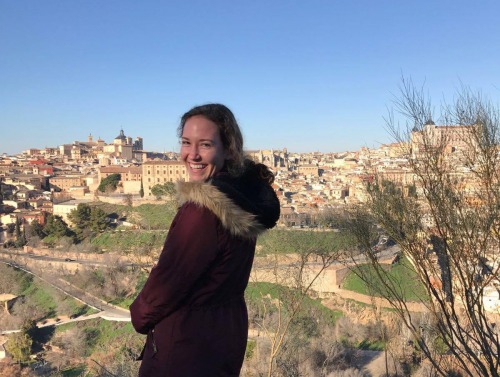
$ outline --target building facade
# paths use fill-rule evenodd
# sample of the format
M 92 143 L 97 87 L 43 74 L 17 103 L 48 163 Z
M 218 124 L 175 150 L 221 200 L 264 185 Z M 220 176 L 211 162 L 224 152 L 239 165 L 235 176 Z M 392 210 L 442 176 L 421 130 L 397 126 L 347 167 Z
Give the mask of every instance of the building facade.
M 187 181 L 188 179 L 188 174 L 184 162 L 178 161 L 148 161 L 142 164 L 143 188 L 145 197 L 151 196 L 151 189 L 154 185 L 168 183 L 166 182 Z

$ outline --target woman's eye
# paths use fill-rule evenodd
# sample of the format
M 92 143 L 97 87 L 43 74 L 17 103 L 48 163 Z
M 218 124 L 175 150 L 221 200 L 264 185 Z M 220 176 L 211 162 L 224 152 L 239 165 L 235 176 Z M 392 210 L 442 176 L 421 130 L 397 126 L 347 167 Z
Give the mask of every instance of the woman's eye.
M 206 148 L 210 148 L 211 146 L 211 144 L 209 143 L 203 143 L 202 142 L 201 147 Z
M 186 146 L 184 145 L 189 145 L 189 142 L 185 140 L 181 140 L 181 145 Z

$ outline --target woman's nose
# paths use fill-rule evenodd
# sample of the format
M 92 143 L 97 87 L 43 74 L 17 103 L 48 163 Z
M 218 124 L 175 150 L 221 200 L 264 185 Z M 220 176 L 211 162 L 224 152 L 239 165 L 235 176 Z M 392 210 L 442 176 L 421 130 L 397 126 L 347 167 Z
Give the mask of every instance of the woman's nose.
M 198 160 L 202 157 L 199 154 L 199 150 L 197 146 L 193 145 L 190 151 L 190 158 L 193 160 Z

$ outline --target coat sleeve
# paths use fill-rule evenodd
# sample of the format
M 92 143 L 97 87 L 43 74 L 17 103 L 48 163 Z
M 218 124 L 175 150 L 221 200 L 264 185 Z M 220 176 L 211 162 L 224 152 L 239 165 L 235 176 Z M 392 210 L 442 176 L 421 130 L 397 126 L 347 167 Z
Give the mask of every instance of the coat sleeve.
M 206 208 L 192 203 L 186 203 L 180 209 L 175 222 L 171 227 L 157 265 L 153 268 L 144 287 L 130 307 L 132 323 L 137 332 L 145 334 L 161 320 L 180 307 L 183 301 L 190 296 L 192 288 L 196 282 L 207 270 L 216 257 L 218 249 L 217 234 L 219 221 L 213 213 Z

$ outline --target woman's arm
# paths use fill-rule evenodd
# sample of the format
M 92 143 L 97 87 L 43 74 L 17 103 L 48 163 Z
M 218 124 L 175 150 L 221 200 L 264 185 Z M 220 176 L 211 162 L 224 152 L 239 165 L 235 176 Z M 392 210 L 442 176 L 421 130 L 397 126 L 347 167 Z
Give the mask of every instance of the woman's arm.
M 206 208 L 189 202 L 182 205 L 176 220 L 171 227 L 157 265 L 153 268 L 143 289 L 130 307 L 133 327 L 140 333 L 146 333 L 152 328 L 163 318 L 174 312 L 191 293 L 191 289 L 197 281 L 209 267 L 216 257 L 218 249 L 217 232 L 219 221 L 213 213 Z

